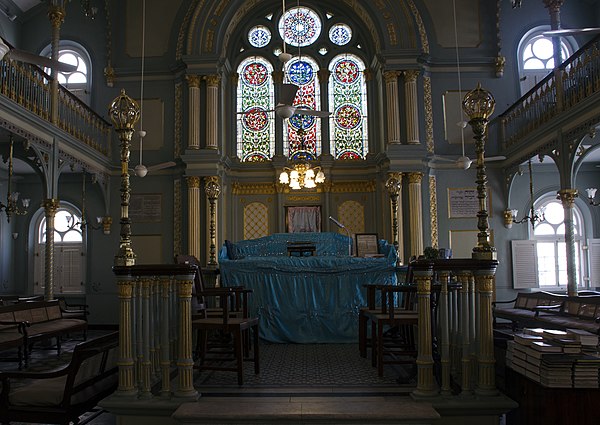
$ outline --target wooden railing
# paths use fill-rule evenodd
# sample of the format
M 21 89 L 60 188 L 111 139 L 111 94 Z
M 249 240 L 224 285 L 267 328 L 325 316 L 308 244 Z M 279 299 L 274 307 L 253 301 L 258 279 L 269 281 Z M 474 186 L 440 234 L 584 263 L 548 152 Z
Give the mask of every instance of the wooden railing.
M 499 136 L 501 145 L 505 149 L 513 147 L 527 134 L 541 127 L 562 112 L 571 109 L 592 96 L 600 92 L 600 36 L 585 45 L 577 52 L 547 76 L 503 113 L 498 116 L 491 125 L 498 125 Z
M 44 120 L 50 121 L 51 113 L 51 87 L 50 82 L 53 78 L 42 71 L 39 67 L 15 61 L 3 60 L 0 63 L 0 93 Z M 110 153 L 110 147 L 111 125 L 105 120 L 63 87 L 59 85 L 58 100 L 58 121 L 57 126 L 91 148 L 108 157 Z

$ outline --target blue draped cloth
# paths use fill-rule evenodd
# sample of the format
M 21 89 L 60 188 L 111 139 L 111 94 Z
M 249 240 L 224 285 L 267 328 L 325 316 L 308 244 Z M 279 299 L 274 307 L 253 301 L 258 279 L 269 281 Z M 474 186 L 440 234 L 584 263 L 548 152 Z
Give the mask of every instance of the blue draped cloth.
M 222 285 L 227 286 L 242 285 L 254 291 L 249 298 L 250 314 L 260 317 L 260 336 L 267 341 L 282 343 L 335 343 L 356 342 L 358 334 L 358 313 L 361 306 L 366 306 L 366 291 L 363 286 L 367 283 L 396 284 L 395 251 L 393 246 L 381 241 L 380 251 L 387 251 L 387 256 L 379 258 L 360 258 L 347 256 L 348 238 L 338 234 L 330 234 L 334 239 L 325 237 L 321 248 L 317 242 L 317 253 L 327 251 L 323 246 L 327 246 L 331 249 L 338 237 L 342 236 L 339 251 L 347 255 L 327 255 L 306 257 L 289 257 L 283 255 L 278 235 L 258 239 L 258 245 L 269 246 L 268 238 L 277 237 L 270 241 L 275 255 L 248 255 L 238 260 L 228 260 L 226 249 L 222 249 L 219 256 Z M 235 245 L 251 245 L 251 241 L 242 241 Z M 310 234 L 322 237 L 329 234 Z M 245 246 L 246 255 L 250 250 Z

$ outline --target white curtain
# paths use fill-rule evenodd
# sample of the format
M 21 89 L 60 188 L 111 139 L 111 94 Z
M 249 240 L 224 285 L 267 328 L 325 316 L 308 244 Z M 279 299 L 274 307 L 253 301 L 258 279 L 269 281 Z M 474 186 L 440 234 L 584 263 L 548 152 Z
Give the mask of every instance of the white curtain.
M 307 207 L 287 207 L 287 214 L 288 232 L 292 233 L 305 232 L 320 232 L 321 228 L 321 212 L 319 206 L 311 206 Z

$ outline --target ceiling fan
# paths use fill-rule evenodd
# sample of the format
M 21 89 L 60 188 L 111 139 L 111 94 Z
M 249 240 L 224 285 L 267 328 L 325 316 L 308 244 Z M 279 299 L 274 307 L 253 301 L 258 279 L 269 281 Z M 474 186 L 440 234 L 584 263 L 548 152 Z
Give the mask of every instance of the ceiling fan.
M 46 57 L 37 55 L 21 50 L 10 47 L 1 37 L 0 39 L 0 60 L 7 58 L 9 59 L 36 65 L 42 68 L 51 68 L 61 72 L 73 72 L 77 70 L 77 67 L 73 65 L 57 61 Z
M 137 177 L 143 178 L 150 172 L 172 167 L 177 164 L 173 161 L 169 161 L 147 167 L 143 162 L 142 158 L 143 154 L 143 139 L 146 135 L 146 131 L 143 128 L 143 109 L 144 87 L 144 76 L 145 54 L 145 24 L 146 2 L 147 1 L 143 0 L 142 5 L 142 24 L 141 71 L 140 107 L 140 130 L 138 131 L 140 152 L 139 150 L 139 164 L 134 167 L 133 172 Z
M 280 91 L 280 98 L 274 110 L 277 115 L 285 119 L 290 117 L 295 114 L 303 115 L 307 115 L 319 117 L 328 117 L 331 113 L 328 111 L 318 111 L 311 109 L 302 107 L 292 106 L 294 100 L 299 87 L 293 84 L 282 84 Z
M 554 30 L 545 31 L 541 34 L 547 37 L 560 36 L 565 36 L 585 34 L 596 34 L 600 33 L 600 27 L 589 27 L 591 28 L 567 29 L 563 28 Z

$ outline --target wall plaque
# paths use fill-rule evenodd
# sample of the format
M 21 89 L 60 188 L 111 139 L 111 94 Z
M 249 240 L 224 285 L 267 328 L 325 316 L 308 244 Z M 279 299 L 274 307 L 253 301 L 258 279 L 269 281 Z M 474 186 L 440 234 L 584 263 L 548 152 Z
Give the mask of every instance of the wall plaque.
M 476 218 L 479 210 L 479 201 L 477 197 L 477 188 L 448 188 L 448 200 L 449 206 L 448 208 L 449 218 Z M 491 210 L 490 193 L 488 189 L 487 202 L 487 208 L 488 216 L 491 216 Z
M 162 194 L 132 194 L 130 198 L 129 211 L 129 216 L 133 222 L 160 222 L 162 219 Z

